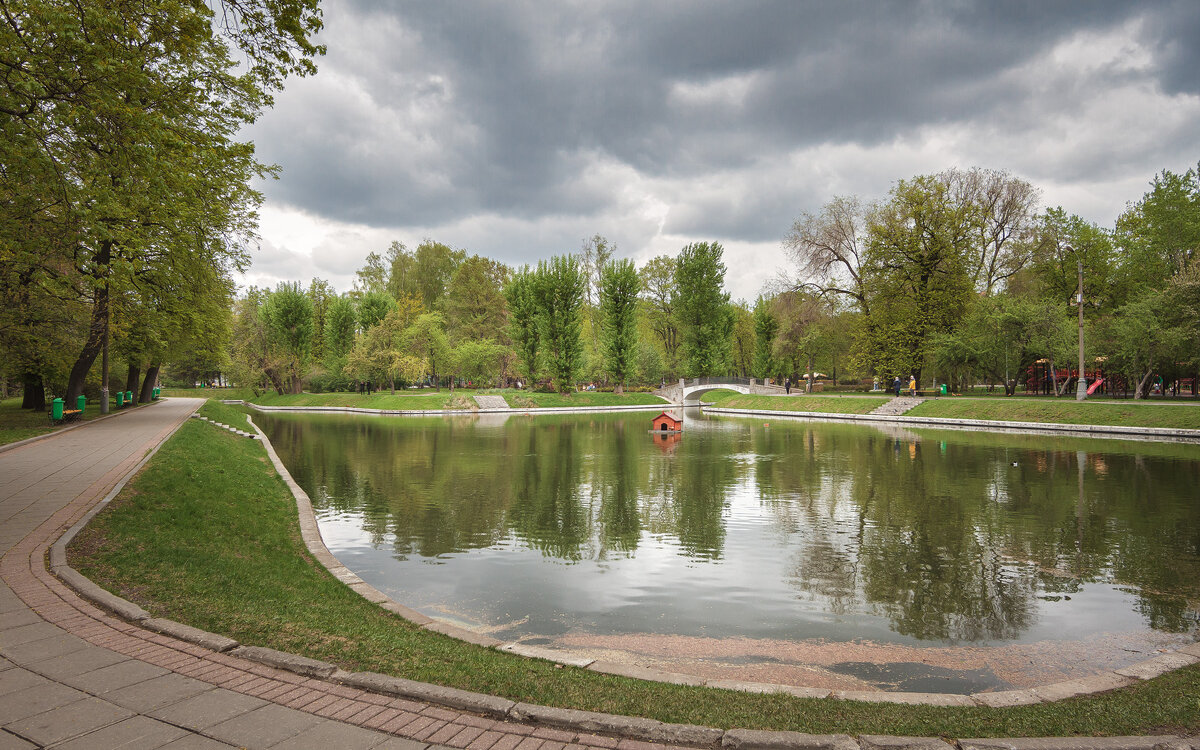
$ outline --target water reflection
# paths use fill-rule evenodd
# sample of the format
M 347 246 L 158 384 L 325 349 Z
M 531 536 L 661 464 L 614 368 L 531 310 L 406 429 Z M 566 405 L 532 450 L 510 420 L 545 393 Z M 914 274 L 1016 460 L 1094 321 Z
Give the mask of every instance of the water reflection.
M 1194 633 L 1200 610 L 1200 450 L 1194 446 L 925 430 L 881 430 L 854 425 L 702 418 L 690 413 L 685 433 L 667 442 L 649 433 L 646 414 L 522 417 L 493 421 L 282 415 L 260 419 L 295 478 L 310 493 L 335 553 L 371 583 L 404 601 L 495 630 L 519 618 L 519 633 L 671 633 L 726 637 L 857 639 L 912 643 L 997 643 L 1146 630 Z

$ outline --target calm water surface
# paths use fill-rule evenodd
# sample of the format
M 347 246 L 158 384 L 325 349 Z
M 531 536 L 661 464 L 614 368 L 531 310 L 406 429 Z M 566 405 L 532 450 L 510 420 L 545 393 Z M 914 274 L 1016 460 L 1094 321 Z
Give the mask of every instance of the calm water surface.
M 689 410 L 682 438 L 649 434 L 651 413 L 525 417 L 381 418 L 322 415 L 257 415 L 285 463 L 311 496 L 330 551 L 367 582 L 419 611 L 504 638 L 569 647 L 607 658 L 632 651 L 636 662 L 713 675 L 846 687 L 964 691 L 1052 681 L 1131 662 L 1196 638 L 1200 611 L 1200 446 L 974 432 L 892 429 L 835 423 L 708 417 Z

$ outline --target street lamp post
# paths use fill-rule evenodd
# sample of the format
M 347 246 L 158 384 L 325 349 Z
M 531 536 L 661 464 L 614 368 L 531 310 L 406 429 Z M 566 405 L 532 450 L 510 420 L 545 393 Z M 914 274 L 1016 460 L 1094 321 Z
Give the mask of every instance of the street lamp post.
M 1076 304 L 1078 308 L 1078 340 L 1079 366 L 1076 393 L 1076 401 L 1084 401 L 1087 397 L 1087 384 L 1085 375 L 1084 350 L 1083 286 L 1083 272 L 1081 259 L 1077 259 L 1078 287 L 1076 299 Z M 1073 248 L 1067 246 L 1066 250 L 1073 252 Z

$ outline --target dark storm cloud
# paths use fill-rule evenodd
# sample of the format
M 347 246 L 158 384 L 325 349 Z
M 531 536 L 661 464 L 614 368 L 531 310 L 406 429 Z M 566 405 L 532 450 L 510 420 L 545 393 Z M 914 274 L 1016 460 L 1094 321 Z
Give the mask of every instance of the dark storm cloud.
M 1028 111 L 1037 80 L 1012 74 L 1075 33 L 1112 30 L 1137 21 L 1141 41 L 1156 54 L 1150 74 L 1167 93 L 1196 93 L 1200 6 L 1190 0 L 1168 3 L 705 2 L 471 3 L 394 3 L 362 1 L 326 6 L 328 53 L 316 78 L 289 83 L 276 108 L 254 132 L 264 158 L 284 165 L 285 178 L 266 187 L 271 198 L 335 219 L 384 226 L 432 226 L 486 213 L 534 221 L 547 216 L 603 216 L 617 204 L 616 186 L 592 174 L 601 165 L 628 169 L 647 180 L 689 180 L 781 162 L 793 151 L 829 144 L 879 145 L 925 126 L 1053 117 L 1055 110 Z M 730 201 L 714 190 L 677 209 L 668 225 L 673 231 L 757 240 L 781 237 L 800 200 L 815 198 L 813 189 L 776 183 Z M 1089 92 L 1062 92 L 1063 107 Z M 1085 173 L 1091 162 L 1081 155 L 1077 169 Z M 1128 71 L 1100 72 L 1118 81 Z

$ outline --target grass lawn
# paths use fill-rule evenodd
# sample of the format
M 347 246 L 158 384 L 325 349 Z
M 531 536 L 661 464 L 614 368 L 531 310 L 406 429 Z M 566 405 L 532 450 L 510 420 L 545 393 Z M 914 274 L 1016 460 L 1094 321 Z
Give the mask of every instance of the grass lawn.
M 760 695 L 632 680 L 520 657 L 455 641 L 417 628 L 357 596 L 312 560 L 300 539 L 294 501 L 270 465 L 262 445 L 196 420 L 188 420 L 138 477 L 74 541 L 69 552 L 70 563 L 88 577 L 155 614 L 238 639 L 244 643 L 272 647 L 338 663 L 347 670 L 369 670 L 536 703 L 721 727 L 764 728 L 820 733 L 880 734 L 964 737 L 1133 734 L 1200 731 L 1200 667 L 1190 667 L 1113 694 L 1010 709 L 919 707 Z M 209 402 L 201 413 L 238 426 L 235 408 Z
M 904 416 L 1039 422 L 1173 428 L 1178 429 L 1200 429 L 1200 404 L 1180 403 L 1150 403 L 1130 401 L 1078 402 L 1071 399 L 1012 399 L 941 398 L 922 402 Z
M 715 403 L 718 407 L 766 410 L 819 412 L 824 413 L 867 414 L 890 399 L 885 396 L 864 395 L 860 396 L 833 396 L 811 395 L 792 396 L 746 395 L 730 390 L 720 389 L 701 395 L 702 401 Z
M 28 410 L 20 408 L 21 397 L 0 400 L 0 445 L 16 442 L 55 431 L 65 425 L 51 425 L 46 410 Z M 99 404 L 93 401 L 88 403 L 80 419 L 85 421 L 101 416 Z M 115 399 L 111 403 L 112 411 L 116 412 Z

